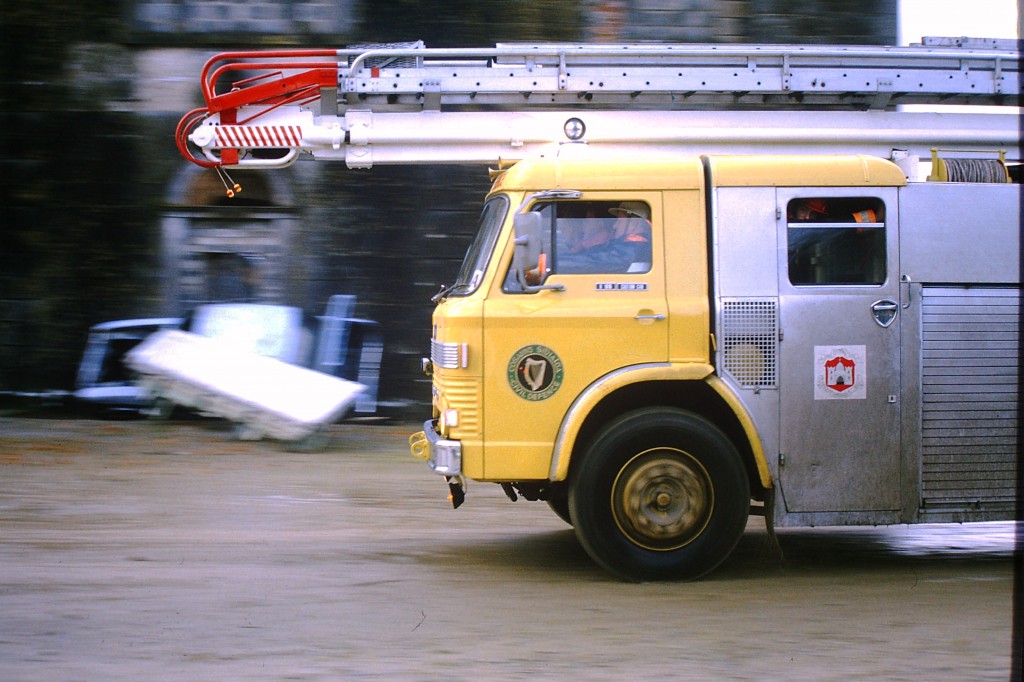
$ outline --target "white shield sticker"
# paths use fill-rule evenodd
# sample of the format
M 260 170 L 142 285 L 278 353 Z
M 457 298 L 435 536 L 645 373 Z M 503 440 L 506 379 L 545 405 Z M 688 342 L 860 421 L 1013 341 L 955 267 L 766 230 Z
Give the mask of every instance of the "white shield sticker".
M 814 400 L 851 399 L 865 399 L 867 391 L 867 376 L 866 345 L 853 345 L 849 346 L 814 346 L 815 377 Z

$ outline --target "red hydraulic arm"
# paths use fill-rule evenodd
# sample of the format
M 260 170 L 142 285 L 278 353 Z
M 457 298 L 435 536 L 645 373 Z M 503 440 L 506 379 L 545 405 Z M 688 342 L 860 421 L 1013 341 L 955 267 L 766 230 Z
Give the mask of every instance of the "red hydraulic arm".
M 186 113 L 177 126 L 175 137 L 179 152 L 187 159 L 203 167 L 216 168 L 238 164 L 238 149 L 222 149 L 220 161 L 197 155 L 188 145 L 188 135 L 212 114 L 219 114 L 221 124 L 242 125 L 278 107 L 290 104 L 306 104 L 320 98 L 320 88 L 337 86 L 340 51 L 329 49 L 308 49 L 304 50 L 242 51 L 219 53 L 206 62 L 201 74 L 201 85 L 205 106 Z M 217 94 L 217 82 L 228 73 L 238 71 L 260 71 L 257 75 L 235 82 L 229 92 Z M 262 106 L 258 113 L 244 120 L 238 120 L 238 108 L 252 105 Z M 331 57 L 336 61 L 318 61 Z

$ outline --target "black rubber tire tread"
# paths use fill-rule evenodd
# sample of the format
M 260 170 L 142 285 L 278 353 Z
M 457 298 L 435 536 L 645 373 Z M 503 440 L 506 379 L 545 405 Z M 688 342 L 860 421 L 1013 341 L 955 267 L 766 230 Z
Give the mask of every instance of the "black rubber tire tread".
M 745 528 L 750 508 L 749 480 L 739 454 L 729 439 L 713 424 L 694 413 L 674 408 L 655 407 L 637 410 L 623 415 L 611 422 L 597 434 L 585 453 L 570 487 L 569 507 L 577 537 L 590 556 L 612 574 L 629 581 L 672 580 L 691 580 L 701 577 L 719 565 L 733 550 Z M 648 549 L 632 542 L 616 523 L 611 497 L 615 481 L 620 472 L 637 454 L 658 447 L 677 449 L 699 462 L 706 472 L 715 496 L 711 512 L 701 532 L 683 546 L 667 550 Z
M 555 496 L 553 499 L 547 500 L 547 504 L 557 516 L 571 526 L 573 525 L 570 510 L 569 511 L 568 493 Z

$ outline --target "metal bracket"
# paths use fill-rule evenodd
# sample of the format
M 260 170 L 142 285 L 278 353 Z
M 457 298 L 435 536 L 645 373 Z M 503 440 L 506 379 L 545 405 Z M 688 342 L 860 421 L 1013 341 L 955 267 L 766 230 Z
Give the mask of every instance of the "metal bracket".
M 893 81 L 890 79 L 878 79 L 877 84 L 877 92 L 871 104 L 871 109 L 878 110 L 884 110 L 887 106 L 893 94 Z
M 438 79 L 431 79 L 423 81 L 423 110 L 440 111 L 441 105 L 441 81 Z

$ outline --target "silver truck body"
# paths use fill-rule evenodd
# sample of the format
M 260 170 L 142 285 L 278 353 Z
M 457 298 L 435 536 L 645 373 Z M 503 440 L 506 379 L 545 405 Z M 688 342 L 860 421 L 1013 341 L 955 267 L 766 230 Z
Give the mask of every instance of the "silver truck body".
M 771 511 L 777 526 L 871 524 L 997 520 L 1014 518 L 1018 443 L 1020 191 L 1014 184 L 911 183 L 900 187 L 714 187 L 712 197 L 713 281 L 719 372 L 742 399 L 757 426 L 777 490 Z M 875 277 L 864 283 L 792 282 L 794 239 L 806 226 L 791 222 L 786 208 L 802 196 L 836 199 L 871 197 L 883 203 L 886 217 L 873 228 L 885 232 Z M 857 372 L 829 388 L 829 373 L 837 367 Z M 832 229 L 864 232 L 868 227 L 836 223 Z

